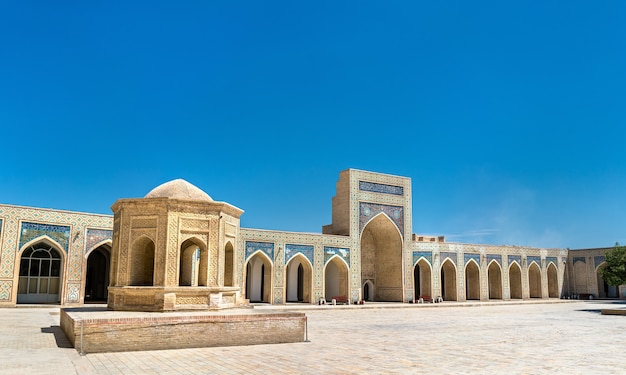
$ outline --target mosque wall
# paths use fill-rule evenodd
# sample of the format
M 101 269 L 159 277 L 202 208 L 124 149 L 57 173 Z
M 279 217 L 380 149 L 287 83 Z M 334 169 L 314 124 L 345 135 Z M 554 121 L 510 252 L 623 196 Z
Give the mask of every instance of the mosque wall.
M 604 298 L 626 297 L 626 290 L 606 285 L 598 275 L 608 248 L 577 250 L 449 243 L 442 237 L 419 236 L 412 234 L 412 195 L 410 178 L 350 169 L 340 173 L 336 193 L 332 200 L 332 223 L 323 227 L 321 233 L 306 233 L 240 228 L 238 220 L 220 219 L 219 238 L 207 264 L 217 276 L 210 283 L 223 286 L 242 286 L 241 294 L 253 302 L 280 304 L 289 302 L 318 303 L 338 296 L 350 300 L 414 302 L 420 299 L 439 297 L 449 301 L 554 298 L 591 295 Z M 49 293 L 54 302 L 66 305 L 81 304 L 94 296 L 90 267 L 106 263 L 106 270 L 115 269 L 115 260 L 107 256 L 114 239 L 114 216 L 7 205 L 0 205 L 0 307 L 28 302 L 24 295 L 57 281 L 45 272 L 33 277 L 36 270 L 33 264 L 50 265 L 35 257 L 26 259 L 31 268 L 20 267 L 24 256 L 36 250 L 31 245 L 40 244 L 44 253 L 56 256 L 49 261 L 60 266 L 59 271 L 50 266 L 50 272 L 58 272 L 58 293 Z M 96 280 L 116 285 L 115 275 L 111 273 Z M 102 260 L 92 262 L 91 254 Z

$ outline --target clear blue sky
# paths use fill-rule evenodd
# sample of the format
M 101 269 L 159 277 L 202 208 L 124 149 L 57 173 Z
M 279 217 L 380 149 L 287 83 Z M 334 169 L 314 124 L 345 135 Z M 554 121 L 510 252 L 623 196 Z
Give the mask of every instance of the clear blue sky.
M 104 213 L 118 197 L 140 197 L 162 182 L 181 177 L 219 199 L 243 208 L 242 227 L 315 232 L 331 221 L 331 201 L 340 170 L 354 168 L 412 177 L 413 187 L 413 232 L 443 235 L 456 242 L 578 248 L 611 246 L 617 241 L 626 244 L 626 151 L 626 4 L 622 1 L 366 2 L 154 2 L 7 1 L 0 3 L 0 203 Z

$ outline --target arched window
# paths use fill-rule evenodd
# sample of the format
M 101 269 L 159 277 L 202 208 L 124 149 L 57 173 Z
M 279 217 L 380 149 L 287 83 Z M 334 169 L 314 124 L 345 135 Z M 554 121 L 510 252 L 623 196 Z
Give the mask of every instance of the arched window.
M 59 298 L 61 274 L 61 254 L 53 247 L 44 243 L 38 243 L 26 249 L 22 254 L 20 262 L 20 267 L 18 289 L 18 303 L 46 303 L 59 302 Z

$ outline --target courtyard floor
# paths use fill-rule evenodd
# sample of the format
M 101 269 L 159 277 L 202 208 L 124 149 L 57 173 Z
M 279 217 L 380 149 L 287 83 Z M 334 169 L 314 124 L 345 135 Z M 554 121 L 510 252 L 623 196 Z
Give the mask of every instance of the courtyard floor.
M 372 304 L 362 307 L 291 305 L 281 308 L 307 312 L 309 342 L 289 344 L 92 354 L 82 356 L 71 347 L 59 327 L 59 307 L 25 307 L 0 309 L 0 374 L 267 374 L 271 373 L 304 374 L 388 374 L 392 373 L 491 374 L 619 374 L 626 373 L 626 316 L 602 316 L 600 308 L 626 308 L 625 301 L 557 301 L 524 301 L 518 304 L 492 303 L 446 303 L 434 305 Z M 274 306 L 258 306 L 259 309 L 274 309 Z

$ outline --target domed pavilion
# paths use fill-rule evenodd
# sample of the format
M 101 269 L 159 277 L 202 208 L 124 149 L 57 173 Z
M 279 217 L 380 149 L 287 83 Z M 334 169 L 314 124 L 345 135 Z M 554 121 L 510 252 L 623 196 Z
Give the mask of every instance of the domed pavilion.
M 120 199 L 113 204 L 114 221 L 108 308 L 112 310 L 147 311 L 162 311 L 219 309 L 241 306 L 247 302 L 241 295 L 240 282 L 233 276 L 241 273 L 236 262 L 238 250 L 236 239 L 239 233 L 242 210 L 225 202 L 216 202 L 208 194 L 185 180 L 177 179 L 156 187 L 143 198 L 129 199 Z

